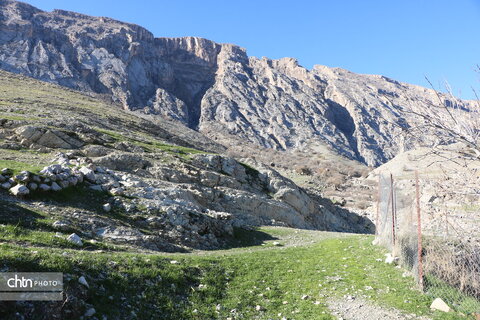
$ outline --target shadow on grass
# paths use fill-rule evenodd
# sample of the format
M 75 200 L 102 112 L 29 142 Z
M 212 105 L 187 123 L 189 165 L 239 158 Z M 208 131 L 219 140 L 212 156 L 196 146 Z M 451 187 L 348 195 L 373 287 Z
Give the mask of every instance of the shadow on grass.
M 46 217 L 36 212 L 20 206 L 14 202 L 0 200 L 0 223 L 3 224 L 13 225 L 17 225 L 28 228 L 34 228 L 38 219 L 43 219 Z
M 277 240 L 279 239 L 269 234 L 259 230 L 253 229 L 234 228 L 233 236 L 228 239 L 225 244 L 221 249 L 229 249 L 246 247 L 257 246 L 261 245 L 265 243 L 265 241 L 273 240 Z
M 35 192 L 29 196 L 29 199 L 46 202 L 53 202 L 57 205 L 62 206 L 67 206 L 91 211 L 102 212 L 102 205 L 106 202 L 109 197 L 108 193 L 93 190 L 83 185 L 80 185 L 75 187 L 70 187 L 57 192 Z
M 54 233 L 59 231 L 52 226 L 52 221 L 49 216 L 39 211 L 32 210 L 24 207 L 19 204 L 17 199 L 8 200 L 0 199 L 0 240 L 2 240 L 23 245 L 33 245 L 41 247 L 50 247 L 65 248 L 87 250 L 112 249 L 100 243 L 90 243 L 86 242 L 80 247 L 68 241 L 63 237 L 55 237 Z M 80 230 L 74 227 L 63 228 L 62 231 L 65 234 L 73 233 L 82 234 Z
M 85 302 L 91 304 L 95 309 L 99 318 L 104 315 L 111 319 L 214 319 L 216 315 L 215 308 L 211 307 L 213 302 L 221 299 L 225 294 L 227 286 L 226 270 L 223 266 L 210 260 L 198 261 L 193 266 L 186 261 L 178 264 L 171 264 L 169 259 L 152 256 L 147 259 L 133 258 L 128 255 L 109 255 L 105 254 L 78 256 L 59 256 L 43 251 L 33 257 L 28 251 L 16 250 L 0 252 L 0 260 L 10 271 L 23 272 L 61 272 L 70 276 L 64 278 L 64 300 L 56 302 L 33 302 L 26 304 L 0 301 L 0 319 L 17 319 L 16 312 L 30 319 L 79 319 L 85 312 Z M 76 279 L 83 275 L 89 283 L 90 290 L 86 290 Z M 193 304 L 199 308 L 198 312 L 193 312 Z M 131 316 L 134 309 L 136 314 Z M 32 314 L 36 317 L 27 317 Z M 200 284 L 204 287 L 199 289 Z

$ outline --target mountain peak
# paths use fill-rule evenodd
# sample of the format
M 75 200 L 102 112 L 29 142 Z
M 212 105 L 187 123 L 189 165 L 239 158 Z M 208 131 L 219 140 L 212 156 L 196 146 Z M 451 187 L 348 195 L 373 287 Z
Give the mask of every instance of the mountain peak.
M 286 57 L 278 59 L 248 57 L 246 50 L 233 44 L 221 44 L 200 37 L 154 38 L 151 32 L 139 26 L 106 18 L 89 16 L 62 10 L 44 12 L 21 2 L 1 0 L 0 68 L 83 91 L 97 93 L 111 97 L 112 101 L 130 110 L 173 119 L 201 132 L 231 148 L 236 148 L 244 143 L 281 150 L 303 150 L 323 145 L 342 155 L 375 166 L 385 162 L 399 152 L 414 147 L 411 142 L 402 140 L 401 130 L 395 123 L 407 124 L 411 121 L 398 111 L 413 101 L 421 107 L 436 102 L 437 96 L 425 88 L 403 84 L 387 77 L 356 74 L 347 70 L 316 65 L 310 70 L 301 66 L 295 58 Z M 426 141 L 433 141 L 435 137 L 426 137 Z

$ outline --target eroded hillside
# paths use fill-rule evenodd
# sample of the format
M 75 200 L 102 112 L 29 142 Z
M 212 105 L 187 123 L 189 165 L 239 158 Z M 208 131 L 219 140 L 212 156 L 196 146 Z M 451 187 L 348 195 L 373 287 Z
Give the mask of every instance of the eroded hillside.
M 37 214 L 46 221 L 38 226 L 47 237 L 54 231 L 60 232 L 59 237 L 64 239 L 73 232 L 89 243 L 93 241 L 132 246 L 147 250 L 173 251 L 194 248 L 217 248 L 227 244 L 235 229 L 263 225 L 280 225 L 300 228 L 356 232 L 370 232 L 372 226 L 371 222 L 318 196 L 314 197 L 270 167 L 248 158 L 239 160 L 221 155 L 223 148 L 197 132 L 164 120 L 140 117 L 136 114 L 116 108 L 100 100 L 54 85 L 4 72 L 0 72 L 1 125 L 0 166 L 10 168 L 13 172 L 2 172 L 3 191 L 1 195 L 4 208 L 19 207 L 25 217 L 17 216 L 16 210 L 3 212 L 5 221 L 12 223 L 19 221 L 27 228 Z M 24 195 L 23 200 L 8 193 Z
M 59 10 L 44 12 L 29 5 L 11 0 L 1 0 L 0 5 L 0 68 L 83 91 L 103 94 L 127 109 L 160 117 L 166 117 L 201 132 L 225 146 L 234 149 L 245 144 L 280 150 L 297 150 L 328 147 L 337 153 L 371 166 L 380 165 L 404 150 L 417 146 L 419 142 L 406 139 L 402 132 L 415 124 L 412 118 L 404 112 L 407 107 L 421 108 L 434 104 L 449 102 L 446 96 L 437 97 L 433 90 L 398 82 L 382 76 L 356 74 L 342 69 L 315 66 L 311 71 L 299 65 L 294 58 L 275 59 L 248 57 L 246 50 L 231 44 L 219 44 L 209 40 L 191 37 L 179 38 L 156 38 L 144 28 L 102 17 L 95 17 Z M 435 135 L 425 135 L 420 143 L 427 145 L 435 141 Z

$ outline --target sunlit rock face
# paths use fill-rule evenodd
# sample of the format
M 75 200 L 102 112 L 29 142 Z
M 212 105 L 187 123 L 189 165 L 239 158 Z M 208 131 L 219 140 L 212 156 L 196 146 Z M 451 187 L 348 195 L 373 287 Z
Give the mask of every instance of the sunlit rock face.
M 397 82 L 382 76 L 356 74 L 343 69 L 316 66 L 311 70 L 302 67 L 292 58 L 274 59 L 249 57 L 244 49 L 232 44 L 219 44 L 209 40 L 194 37 L 174 38 L 156 38 L 143 27 L 102 17 L 95 17 L 59 10 L 44 12 L 24 3 L 7 0 L 0 0 L 0 68 L 87 92 L 101 93 L 128 109 L 173 119 L 205 134 L 226 146 L 248 143 L 281 150 L 297 149 L 306 150 L 325 145 L 341 154 L 369 165 L 376 166 L 387 161 L 400 152 L 414 146 L 400 133 L 411 124 L 411 120 L 400 111 L 407 106 L 422 107 L 437 102 L 434 90 Z M 432 143 L 436 137 L 424 137 L 424 144 Z

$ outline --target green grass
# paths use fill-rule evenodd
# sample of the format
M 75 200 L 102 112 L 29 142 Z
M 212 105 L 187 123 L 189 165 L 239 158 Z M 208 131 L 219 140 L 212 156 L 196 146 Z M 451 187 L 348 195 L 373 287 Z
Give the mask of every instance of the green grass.
M 63 230 L 58 236 L 56 231 L 52 226 L 55 219 L 47 213 L 37 210 L 32 209 L 14 202 L 0 200 L 0 242 L 13 243 L 36 247 L 36 246 L 54 248 L 79 248 L 79 247 L 67 241 L 66 237 L 72 233 L 82 234 L 82 230 L 74 226 Z M 118 249 L 113 246 L 105 243 L 97 242 L 95 243 L 85 242 L 81 248 L 91 250 L 100 248 L 109 250 Z
M 18 115 L 14 115 L 0 114 L 0 119 L 4 119 L 18 121 L 33 121 L 41 119 L 42 118 L 37 117 L 33 117 L 26 115 L 22 116 Z
M 41 231 L 28 229 L 23 227 L 19 225 L 0 225 L 0 240 L 10 242 L 22 243 L 34 246 L 59 247 L 66 248 L 72 248 L 76 246 L 65 239 L 68 234 L 61 237 L 60 236 L 56 236 L 55 232 Z
M 81 275 L 85 275 L 90 285 L 86 299 L 97 309 L 97 317 L 119 318 L 134 313 L 140 319 L 225 319 L 230 316 L 236 319 L 278 319 L 280 313 L 289 319 L 333 319 L 326 305 L 327 300 L 340 298 L 347 294 L 361 297 L 381 306 L 394 307 L 405 312 L 428 316 L 434 319 L 464 319 L 456 314 L 433 313 L 428 309 L 432 299 L 420 293 L 415 287 L 413 279 L 401 277 L 404 271 L 383 263 L 383 249 L 371 245 L 372 236 L 353 236 L 321 240 L 309 246 L 264 248 L 258 243 L 272 241 L 279 235 L 267 234 L 276 229 L 263 228 L 255 233 L 258 242 L 251 242 L 250 232 L 236 232 L 237 245 L 254 245 L 248 251 L 236 249 L 218 251 L 206 256 L 191 254 L 159 254 L 151 255 L 128 253 L 97 253 L 93 255 L 79 250 L 34 248 L 38 252 L 32 256 L 31 249 L 3 244 L 0 248 L 0 260 L 12 270 L 23 271 L 57 271 L 68 273 L 74 280 L 65 282 L 67 292 L 78 286 L 76 280 Z M 264 311 L 255 311 L 257 305 L 263 306 Z M 288 236 L 288 229 L 282 229 L 282 235 Z M 309 295 L 310 299 L 302 300 L 302 295 Z M 170 260 L 177 260 L 179 264 L 171 264 Z M 124 303 L 122 298 L 128 298 L 128 304 Z
M 474 312 L 480 312 L 480 301 L 464 293 L 432 275 L 427 275 L 424 280 L 425 285 L 426 289 L 426 293 L 433 298 L 440 297 L 450 306 L 459 312 L 466 314 L 470 314 Z
M 33 173 L 37 173 L 41 170 L 43 169 L 44 165 L 41 165 L 33 164 L 25 162 L 13 160 L 0 160 L 0 168 L 8 168 L 13 170 L 14 174 L 16 174 L 24 170 L 29 171 Z
M 247 174 L 253 178 L 258 178 L 258 175 L 261 173 L 256 169 L 247 164 L 240 162 L 238 163 L 244 167 Z
M 107 135 L 116 141 L 126 141 L 143 148 L 149 152 L 162 151 L 174 154 L 181 156 L 196 154 L 201 154 L 208 153 L 203 151 L 192 148 L 174 145 L 163 143 L 157 141 L 149 140 L 145 140 L 141 141 L 134 138 L 128 137 L 117 132 L 110 130 L 100 128 L 96 128 L 96 131 L 100 132 Z

